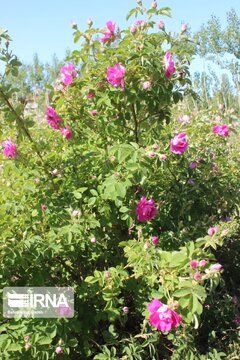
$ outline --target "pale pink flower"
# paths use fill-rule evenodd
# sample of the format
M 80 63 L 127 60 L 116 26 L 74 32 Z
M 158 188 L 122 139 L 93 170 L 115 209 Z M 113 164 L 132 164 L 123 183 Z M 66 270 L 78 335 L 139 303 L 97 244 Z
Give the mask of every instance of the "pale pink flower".
M 198 261 L 196 260 L 191 260 L 189 264 L 192 269 L 196 269 L 198 266 Z
M 157 210 L 155 202 L 153 199 L 149 200 L 148 200 L 144 197 L 142 197 L 140 201 L 137 205 L 136 210 L 137 220 L 141 222 L 144 222 L 149 221 L 154 218 L 157 214 Z
M 184 22 L 181 26 L 181 31 L 182 33 L 186 31 L 187 30 L 187 26 Z
M 90 241 L 92 244 L 96 244 L 96 237 L 92 237 Z
M 202 259 L 201 261 L 200 259 L 199 266 L 201 267 L 205 267 L 207 263 L 208 262 L 204 259 Z
M 166 161 L 167 160 L 167 156 L 165 155 L 160 155 L 160 160 L 162 161 Z
M 156 236 L 152 236 L 151 239 L 152 244 L 154 245 L 158 245 L 159 243 L 159 238 Z
M 60 305 L 56 310 L 57 314 L 61 317 L 72 317 L 73 315 L 73 309 L 71 307 L 63 305 Z
M 182 115 L 184 116 L 180 116 L 178 119 L 178 121 L 184 125 L 190 123 L 190 117 L 187 115 Z
M 17 145 L 9 139 L 2 142 L 3 151 L 3 155 L 7 158 L 16 158 L 17 156 Z
M 126 68 L 118 63 L 113 67 L 109 67 L 107 71 L 107 79 L 110 84 L 115 87 L 117 87 L 121 86 L 123 91 L 124 89 L 124 77 L 126 70 Z
M 172 57 L 172 53 L 169 51 L 167 51 L 164 57 L 165 74 L 165 76 L 169 78 L 170 78 L 172 74 L 173 75 L 176 70 L 174 65 L 174 61 Z
M 196 161 L 191 161 L 189 164 L 189 168 L 193 170 L 197 168 L 198 164 Z
M 152 147 L 155 151 L 156 150 L 159 148 L 159 145 L 155 143 L 155 144 L 152 145 Z
M 44 212 L 46 212 L 47 208 L 48 207 L 44 204 L 41 205 L 41 210 Z
M 110 271 L 106 271 L 105 274 L 105 278 L 108 279 L 112 276 L 111 275 Z
M 150 81 L 147 81 L 143 82 L 143 88 L 144 90 L 148 90 L 151 89 L 151 82 Z
M 171 141 L 170 146 L 170 150 L 175 154 L 181 155 L 187 150 L 188 146 L 187 140 L 186 137 L 186 133 L 180 133 L 174 137 Z
M 163 20 L 160 20 L 157 24 L 157 25 L 160 30 L 164 30 L 165 28 L 165 24 Z
M 30 338 L 29 336 L 24 336 L 24 342 L 28 342 Z
M 211 264 L 210 270 L 213 272 L 218 272 L 222 270 L 223 268 L 223 266 L 221 264 L 217 263 L 212 265 Z
M 79 218 L 80 214 L 81 214 L 79 210 L 73 210 L 71 216 L 74 218 Z
M 229 129 L 228 125 L 224 124 L 225 125 L 218 125 L 214 126 L 212 130 L 213 132 L 214 133 L 222 137 L 227 137 L 229 134 Z
M 153 0 L 151 6 L 152 9 L 156 9 L 157 7 L 157 1 L 155 0 Z
M 59 346 L 55 349 L 55 353 L 58 354 L 64 353 L 63 352 L 63 348 Z
M 219 110 L 224 110 L 224 105 L 220 103 L 218 106 Z
M 69 127 L 70 126 L 66 125 L 66 128 L 60 128 L 60 131 L 63 136 L 66 140 L 71 140 L 73 136 L 72 132 Z
M 125 305 L 122 309 L 122 310 L 124 313 L 128 313 L 129 312 L 129 308 L 126 306 Z
M 139 28 L 143 29 L 147 26 L 147 22 L 144 20 L 139 20 L 136 22 L 136 26 Z
M 212 236 L 217 233 L 218 229 L 218 227 L 210 227 L 208 230 L 208 235 Z
M 55 129 L 59 129 L 59 125 L 62 123 L 62 119 L 58 116 L 55 110 L 55 109 L 50 106 L 48 106 L 46 112 L 46 118 L 50 126 Z
M 202 279 L 201 274 L 200 272 L 196 272 L 194 275 L 194 280 L 199 281 L 197 282 L 201 281 L 201 277 Z
M 155 158 L 156 157 L 156 153 L 152 151 L 151 151 L 147 153 L 147 156 L 151 159 Z
M 134 24 L 132 24 L 130 28 L 130 32 L 134 35 L 135 35 L 138 29 L 138 27 Z
M 64 66 L 60 69 L 61 79 L 62 83 L 66 86 L 69 86 L 73 81 L 73 80 L 77 75 L 77 73 L 73 64 L 69 64 Z
M 176 312 L 172 310 L 166 305 L 162 303 L 157 299 L 153 299 L 151 303 L 149 304 L 148 305 L 148 309 L 150 313 L 150 324 L 159 330 L 163 332 L 167 332 L 171 331 L 174 327 L 178 327 L 180 324 L 182 320 L 181 316 L 179 316 Z

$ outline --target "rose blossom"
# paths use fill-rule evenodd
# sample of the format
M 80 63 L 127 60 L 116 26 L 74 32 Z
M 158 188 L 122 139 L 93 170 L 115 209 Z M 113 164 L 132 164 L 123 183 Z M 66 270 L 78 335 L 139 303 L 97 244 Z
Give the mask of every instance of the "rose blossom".
M 191 260 L 189 264 L 192 269 L 196 269 L 198 266 L 198 261 L 196 260 Z
M 228 125 L 224 124 L 225 125 L 218 125 L 214 126 L 212 130 L 213 132 L 214 133 L 222 137 L 227 137 L 229 134 L 229 129 Z
M 181 31 L 182 33 L 186 31 L 187 30 L 187 26 L 184 22 L 181 26 Z
M 90 241 L 92 244 L 96 244 L 96 237 L 92 237 Z
M 156 143 L 152 145 L 152 147 L 155 151 L 156 150 L 159 148 L 158 143 L 157 145 Z
M 41 209 L 44 213 L 47 209 L 47 206 L 44 204 L 41 205 Z
M 171 141 L 170 146 L 170 150 L 175 154 L 181 155 L 187 150 L 188 146 L 188 144 L 186 138 L 186 133 L 180 133 L 174 137 Z
M 17 145 L 14 143 L 9 139 L 2 142 L 3 151 L 3 155 L 7 158 L 16 158 L 17 154 Z
M 158 28 L 162 30 L 165 28 L 165 24 L 163 20 L 160 20 L 157 24 Z
M 122 309 L 124 313 L 128 313 L 129 312 L 129 308 L 126 306 L 125 305 Z
M 205 267 L 207 263 L 208 262 L 204 259 L 202 259 L 201 261 L 200 259 L 199 266 L 201 267 Z
M 198 164 L 196 161 L 191 161 L 189 164 L 189 168 L 193 170 L 197 168 Z
M 197 282 L 201 281 L 201 273 L 200 272 L 196 272 L 194 275 L 194 280 L 199 281 Z
M 222 270 L 223 266 L 221 264 L 217 263 L 212 265 L 211 264 L 210 270 L 213 272 L 220 272 L 218 271 Z
M 73 79 L 77 76 L 77 73 L 73 64 L 69 64 L 64 66 L 60 69 L 61 79 L 62 83 L 66 86 L 68 86 L 72 83 Z
M 173 58 L 172 57 L 172 53 L 169 51 L 167 51 L 164 57 L 165 74 L 166 77 L 170 78 L 172 74 L 176 71 L 174 64 Z
M 143 82 L 143 88 L 144 90 L 148 90 L 151 89 L 151 82 L 150 81 L 147 81 Z
M 55 353 L 58 354 L 64 353 L 63 352 L 63 348 L 59 346 L 55 349 Z
M 97 110 L 94 110 L 90 111 L 90 114 L 95 117 L 97 114 Z
M 68 125 L 66 125 L 66 128 L 60 128 L 60 131 L 64 138 L 68 140 L 71 140 L 73 136 L 71 131 Z
M 137 205 L 136 210 L 137 220 L 141 222 L 144 222 L 149 221 L 154 218 L 157 214 L 157 210 L 155 202 L 153 199 L 149 200 L 148 200 L 144 197 L 142 197 L 140 201 Z
M 101 42 L 104 43 L 108 41 L 110 39 L 114 39 L 115 34 L 114 33 L 116 24 L 114 23 L 116 22 L 109 21 L 106 23 L 108 31 L 104 32 L 104 36 L 101 38 L 100 39 Z
M 107 71 L 107 79 L 110 84 L 115 87 L 117 87 L 121 86 L 123 91 L 124 89 L 124 77 L 126 70 L 126 68 L 118 63 L 113 67 L 109 67 Z
M 213 236 L 216 232 L 217 234 L 218 228 L 216 227 L 210 227 L 208 230 L 208 235 Z
M 88 93 L 87 96 L 88 99 L 92 99 L 96 94 L 94 90 L 93 92 Z
M 157 299 L 153 299 L 149 305 L 148 303 L 148 309 L 150 313 L 150 324 L 159 330 L 163 332 L 168 332 L 172 330 L 172 328 L 177 327 L 179 326 L 182 319 L 176 312 L 172 310 L 166 305 L 162 303 Z
M 187 115 L 182 115 L 184 116 L 180 116 L 178 119 L 178 121 L 184 125 L 190 123 L 190 117 Z
M 130 32 L 134 35 L 135 35 L 138 29 L 138 27 L 134 24 L 132 24 L 130 28 Z
M 106 271 L 105 274 L 105 278 L 108 279 L 112 276 L 111 275 L 110 271 Z
M 160 160 L 162 161 L 166 161 L 167 160 L 167 156 L 165 155 L 160 155 Z
M 159 243 L 159 238 L 156 236 L 152 236 L 151 239 L 153 245 L 158 245 Z
M 59 124 L 62 123 L 62 119 L 58 116 L 55 110 L 55 109 L 50 106 L 47 107 L 46 116 L 47 120 L 50 126 L 55 129 L 59 129 Z

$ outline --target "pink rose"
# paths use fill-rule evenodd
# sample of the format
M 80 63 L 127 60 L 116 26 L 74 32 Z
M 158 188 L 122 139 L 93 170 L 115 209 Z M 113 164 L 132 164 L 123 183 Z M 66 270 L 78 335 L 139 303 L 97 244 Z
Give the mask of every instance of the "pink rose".
M 166 161 L 167 160 L 167 156 L 165 155 L 160 155 L 160 160 L 162 161 Z
M 187 115 L 182 115 L 184 116 L 180 116 L 178 119 L 178 121 L 184 125 L 190 123 L 190 117 Z
M 198 266 L 198 261 L 196 260 L 191 260 L 189 264 L 192 269 L 196 269 Z
M 108 21 L 106 24 L 108 29 L 111 33 L 114 33 L 115 29 L 116 23 L 112 21 Z
M 132 24 L 130 28 L 130 32 L 134 35 L 135 35 L 138 29 L 138 27 L 134 24 Z
M 97 114 L 97 110 L 94 110 L 90 111 L 90 114 L 95 117 Z
M 113 67 L 109 67 L 107 71 L 107 79 L 110 84 L 115 87 L 117 87 L 121 86 L 123 91 L 124 89 L 124 77 L 126 70 L 126 68 L 118 63 Z
M 201 261 L 200 259 L 199 266 L 201 267 L 205 267 L 207 263 L 207 261 L 203 259 Z
M 173 58 L 172 57 L 172 53 L 169 51 L 167 51 L 164 57 L 165 72 L 165 76 L 169 78 L 176 71 L 174 64 Z
M 150 313 L 150 324 L 159 330 L 163 332 L 168 332 L 172 330 L 172 328 L 177 327 L 179 326 L 182 320 L 181 316 L 179 316 L 176 312 L 172 310 L 166 305 L 162 303 L 157 299 L 153 299 L 151 303 L 148 305 L 148 309 Z
M 3 151 L 3 155 L 7 158 L 16 158 L 17 156 L 17 145 L 14 143 L 9 139 L 2 142 Z
M 201 273 L 200 272 L 196 272 L 194 275 L 194 280 L 199 281 L 197 282 L 201 281 Z
M 217 263 L 212 265 L 211 264 L 210 270 L 213 272 L 218 272 L 222 270 L 223 268 L 223 266 L 221 264 Z
M 41 205 L 41 210 L 44 212 L 46 212 L 47 208 L 48 207 L 44 204 Z
M 163 20 L 160 20 L 157 24 L 158 28 L 162 30 L 164 30 L 165 26 L 165 24 Z
M 148 90 L 151 89 L 151 82 L 150 81 L 147 81 L 143 82 L 143 88 L 144 90 Z
M 59 346 L 55 349 L 55 353 L 58 354 L 64 353 L 63 352 L 63 348 Z
M 96 244 L 96 237 L 92 237 L 90 241 L 92 244 Z
M 181 26 L 181 31 L 182 33 L 186 31 L 187 30 L 187 26 L 184 22 Z
M 69 64 L 64 66 L 60 69 L 61 79 L 62 83 L 66 86 L 68 86 L 72 83 L 73 79 L 77 76 L 77 73 L 73 64 Z
M 148 200 L 144 197 L 142 197 L 140 201 L 137 205 L 136 211 L 137 219 L 138 221 L 143 222 L 149 221 L 154 218 L 157 214 L 157 210 L 155 202 L 153 199 L 149 200 Z
M 159 238 L 156 236 L 152 236 L 151 240 L 153 245 L 158 245 L 159 243 Z
M 114 39 L 115 33 L 114 35 L 115 28 L 115 24 L 116 26 L 115 22 L 109 21 L 105 24 L 107 25 L 107 30 L 108 31 L 104 32 L 104 36 L 101 39 L 100 37 L 100 42 L 104 43 L 111 39 L 111 40 Z
M 72 132 L 69 127 L 70 126 L 66 125 L 66 128 L 60 128 L 60 131 L 63 136 L 66 140 L 71 140 L 73 136 Z
M 50 126 L 55 129 L 59 129 L 59 125 L 62 123 L 62 119 L 58 116 L 55 110 L 55 109 L 48 105 L 46 113 L 46 118 Z
M 124 306 L 122 310 L 123 310 L 124 313 L 128 313 L 129 312 L 129 308 L 126 306 Z
M 225 125 L 218 125 L 214 126 L 212 130 L 213 132 L 214 133 L 222 137 L 227 137 L 229 134 L 229 129 L 228 125 L 224 124 Z
M 186 133 L 180 133 L 174 137 L 171 141 L 170 146 L 170 150 L 175 154 L 181 155 L 187 150 L 188 146 L 188 144 L 186 138 Z
M 191 161 L 189 164 L 189 168 L 193 170 L 197 168 L 198 164 L 196 161 Z
M 217 233 L 218 229 L 217 227 L 210 227 L 208 230 L 208 235 L 212 236 Z

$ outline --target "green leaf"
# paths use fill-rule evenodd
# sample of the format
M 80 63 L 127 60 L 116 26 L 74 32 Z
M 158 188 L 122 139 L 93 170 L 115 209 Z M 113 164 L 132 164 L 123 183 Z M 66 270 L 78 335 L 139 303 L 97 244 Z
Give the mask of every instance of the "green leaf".
M 50 337 L 44 337 L 42 338 L 41 338 L 38 340 L 38 344 L 41 345 L 47 345 L 52 343 L 52 338 Z
M 10 344 L 7 350 L 10 351 L 21 351 L 22 350 L 22 346 L 20 344 L 14 343 L 15 344 Z
M 187 288 L 183 288 L 175 291 L 173 294 L 173 296 L 178 297 L 183 297 L 192 293 L 192 289 L 188 287 Z

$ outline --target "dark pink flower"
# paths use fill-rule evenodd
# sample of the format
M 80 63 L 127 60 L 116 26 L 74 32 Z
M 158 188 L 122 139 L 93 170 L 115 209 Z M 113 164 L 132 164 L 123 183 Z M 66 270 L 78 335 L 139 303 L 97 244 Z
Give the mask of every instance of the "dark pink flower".
M 157 210 L 155 202 L 153 199 L 149 200 L 148 200 L 144 197 L 142 197 L 136 208 L 136 213 L 138 221 L 143 222 L 149 221 L 154 218 L 157 214 Z
M 176 71 L 174 64 L 174 61 L 172 57 L 172 53 L 169 51 L 167 51 L 164 57 L 165 72 L 165 76 L 169 78 Z
M 229 129 L 228 125 L 224 124 L 225 125 L 218 125 L 214 126 L 212 130 L 213 132 L 214 133 L 222 137 L 227 137 L 229 134 Z
M 95 97 L 96 94 L 95 91 L 93 91 L 87 94 L 87 98 L 90 99 L 94 97 Z
M 108 31 L 104 32 L 104 36 L 101 39 L 100 37 L 100 42 L 104 43 L 111 39 L 111 40 L 114 39 L 115 33 L 114 35 L 115 28 L 115 24 L 116 26 L 115 22 L 109 21 L 105 24 L 107 25 L 107 30 Z
M 158 245 L 159 243 L 159 238 L 156 236 L 152 236 L 151 240 L 153 245 Z
M 123 91 L 124 89 L 124 77 L 126 70 L 126 68 L 118 63 L 113 67 L 109 67 L 107 71 L 107 79 L 110 84 L 115 87 L 117 87 L 121 86 Z
M 69 127 L 70 126 L 66 125 L 66 128 L 60 128 L 60 131 L 63 136 L 66 140 L 71 140 L 73 136 L 72 132 Z
M 46 116 L 47 120 L 50 126 L 55 129 L 59 129 L 59 125 L 62 123 L 62 119 L 58 116 L 55 110 L 55 109 L 50 106 L 47 107 Z
M 151 303 L 148 305 L 148 309 L 150 313 L 150 324 L 159 330 L 163 332 L 167 332 L 171 331 L 174 327 L 178 327 L 180 324 L 182 320 L 181 316 L 179 316 L 176 312 L 172 310 L 166 305 L 162 303 L 157 299 L 153 299 Z
M 7 158 L 16 158 L 17 156 L 17 145 L 14 143 L 9 139 L 2 142 L 3 151 L 3 155 Z
M 110 31 L 106 31 L 106 33 L 105 31 L 103 37 L 100 38 L 100 42 L 105 43 L 110 39 L 114 36 L 113 35 Z
M 41 209 L 44 213 L 47 209 L 47 206 L 44 204 L 41 205 Z
M 196 269 L 198 266 L 198 261 L 196 260 L 191 260 L 189 264 L 192 269 Z
M 170 150 L 175 154 L 181 155 L 187 150 L 188 146 L 188 144 L 186 138 L 186 133 L 180 133 L 174 137 L 171 141 L 170 146 Z
M 108 21 L 106 24 L 108 29 L 111 33 L 114 33 L 115 29 L 116 23 L 112 21 Z
M 97 110 L 94 110 L 90 111 L 90 114 L 95 117 L 97 114 Z
M 61 79 L 62 83 L 66 86 L 68 86 L 72 83 L 73 79 L 77 76 L 77 73 L 73 64 L 69 64 L 64 66 L 60 69 Z

